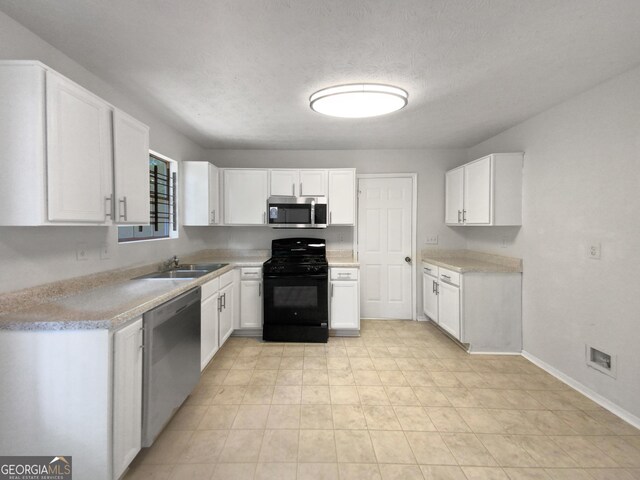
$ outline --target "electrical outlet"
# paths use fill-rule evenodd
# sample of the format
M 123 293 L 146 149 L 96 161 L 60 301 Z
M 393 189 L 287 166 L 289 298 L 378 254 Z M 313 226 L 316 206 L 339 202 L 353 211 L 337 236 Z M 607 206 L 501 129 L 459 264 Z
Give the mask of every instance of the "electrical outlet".
M 600 259 L 601 257 L 601 244 L 598 242 L 592 242 L 587 245 L 587 247 L 586 254 L 587 258 L 594 259 Z
M 110 254 L 109 245 L 105 243 L 106 244 L 102 244 L 100 252 L 100 258 L 103 260 L 109 259 L 110 258 Z
M 425 244 L 430 244 L 437 245 L 438 243 L 438 235 L 436 234 L 430 234 L 432 235 L 427 235 L 425 239 Z
M 83 261 L 88 260 L 89 255 L 88 248 L 88 244 L 85 242 L 79 242 L 76 246 L 76 259 L 79 261 Z

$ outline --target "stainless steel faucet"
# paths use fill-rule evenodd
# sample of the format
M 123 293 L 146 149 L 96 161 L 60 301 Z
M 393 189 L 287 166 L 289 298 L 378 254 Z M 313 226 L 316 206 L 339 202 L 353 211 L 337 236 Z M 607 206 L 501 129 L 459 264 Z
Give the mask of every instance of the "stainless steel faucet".
M 163 263 L 162 262 L 161 270 L 165 270 L 173 268 L 177 268 L 179 265 L 179 261 L 178 257 L 175 255 Z

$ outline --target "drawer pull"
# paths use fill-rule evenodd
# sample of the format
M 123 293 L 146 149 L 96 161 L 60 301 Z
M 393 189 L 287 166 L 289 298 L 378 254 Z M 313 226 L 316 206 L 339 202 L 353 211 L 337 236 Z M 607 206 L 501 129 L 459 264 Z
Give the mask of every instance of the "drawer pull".
M 444 278 L 445 278 L 450 280 L 452 278 L 448 275 L 442 274 L 441 277 Z

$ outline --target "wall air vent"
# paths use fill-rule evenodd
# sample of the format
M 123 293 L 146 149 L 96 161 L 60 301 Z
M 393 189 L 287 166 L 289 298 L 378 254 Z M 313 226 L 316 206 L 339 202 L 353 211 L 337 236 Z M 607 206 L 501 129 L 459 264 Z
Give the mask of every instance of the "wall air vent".
M 590 345 L 586 345 L 586 362 L 587 366 L 593 368 L 614 378 L 616 378 L 617 364 L 616 357 L 602 351 Z

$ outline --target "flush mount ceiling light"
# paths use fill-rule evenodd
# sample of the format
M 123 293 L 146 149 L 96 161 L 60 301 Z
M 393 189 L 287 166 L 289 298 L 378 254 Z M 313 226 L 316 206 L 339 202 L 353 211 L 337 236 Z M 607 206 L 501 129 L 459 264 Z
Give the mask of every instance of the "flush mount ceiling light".
M 310 108 L 315 111 L 327 115 L 348 118 L 362 118 L 383 115 L 399 110 L 406 106 L 408 101 L 408 93 L 403 89 L 389 85 L 373 84 L 350 84 L 325 88 L 316 92 L 309 97 Z

